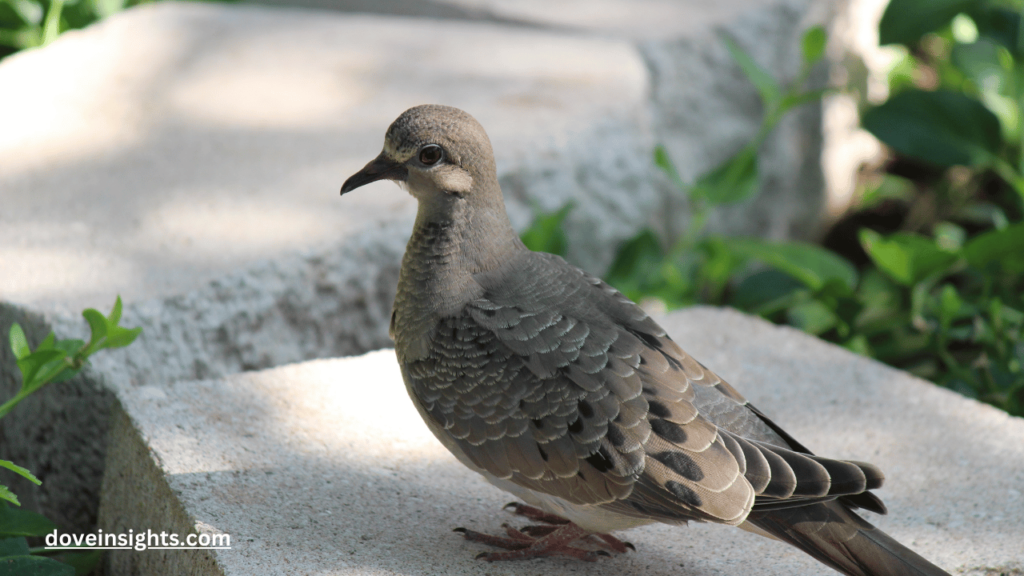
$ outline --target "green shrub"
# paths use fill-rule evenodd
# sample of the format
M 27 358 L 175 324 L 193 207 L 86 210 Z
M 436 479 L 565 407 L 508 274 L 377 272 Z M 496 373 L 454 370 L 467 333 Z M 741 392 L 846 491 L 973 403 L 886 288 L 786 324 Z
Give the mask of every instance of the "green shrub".
M 0 418 L 6 415 L 20 402 L 49 383 L 67 381 L 79 373 L 91 355 L 103 349 L 129 346 L 141 332 L 141 328 L 129 329 L 119 326 L 122 308 L 121 300 L 119 296 L 110 315 L 106 316 L 93 309 L 84 310 L 83 315 L 90 328 L 91 334 L 89 342 L 75 339 L 57 340 L 52 331 L 33 351 L 19 323 L 13 323 L 9 333 L 9 343 L 22 377 L 22 385 L 14 397 L 0 405 Z M 43 549 L 29 549 L 26 537 L 43 536 L 55 530 L 56 526 L 42 515 L 26 510 L 10 507 L 8 503 L 20 506 L 18 499 L 6 486 L 0 484 L 0 572 L 7 574 L 31 574 L 37 576 L 85 576 L 99 563 L 99 551 L 62 554 L 59 561 L 39 555 L 50 552 Z M 42 483 L 30 471 L 7 460 L 0 460 L 0 468 L 8 469 L 37 485 Z
M 647 229 L 622 244 L 605 278 L 635 301 L 656 298 L 671 308 L 699 303 L 727 305 L 800 329 L 1019 415 L 1024 415 L 1024 245 L 1021 129 L 1009 120 L 1021 118 L 1019 104 L 1024 93 L 1024 67 L 1005 43 L 1018 37 L 1004 34 L 1007 26 L 1019 30 L 1020 12 L 1010 13 L 995 2 L 959 2 L 955 11 L 935 15 L 932 0 L 892 0 L 882 24 L 882 36 L 913 43 L 906 59 L 895 68 L 893 97 L 863 114 L 863 125 L 896 152 L 888 172 L 863 189 L 862 211 L 894 203 L 903 204 L 900 220 L 891 231 L 854 226 L 853 249 L 842 255 L 815 244 L 704 235 L 706 216 L 718 206 L 746 200 L 758 192 L 757 149 L 787 109 L 819 97 L 820 91 L 802 92 L 800 87 L 824 50 L 824 32 L 814 28 L 804 36 L 804 71 L 786 90 L 732 43 L 730 50 L 765 102 L 764 122 L 756 137 L 726 162 L 689 184 L 682 181 L 663 147 L 655 149 L 654 161 L 688 198 L 692 213 L 684 236 L 670 241 Z M 965 26 L 967 9 L 976 11 L 977 37 L 970 45 L 956 44 L 950 22 Z M 998 83 L 979 73 L 981 57 L 994 51 L 997 55 L 985 65 L 1001 67 Z M 929 90 L 905 81 L 906 77 L 950 79 Z M 552 233 L 549 217 L 544 228 L 530 228 L 534 246 L 545 242 L 535 236 Z

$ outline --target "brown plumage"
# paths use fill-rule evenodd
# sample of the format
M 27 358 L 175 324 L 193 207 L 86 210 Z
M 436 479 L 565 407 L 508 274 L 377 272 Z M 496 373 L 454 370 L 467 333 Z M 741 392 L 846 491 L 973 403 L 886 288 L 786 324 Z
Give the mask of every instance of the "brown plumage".
M 433 433 L 462 463 L 531 504 L 573 522 L 527 543 L 482 536 L 477 538 L 515 551 L 484 556 L 491 561 L 560 553 L 591 559 L 566 543 L 584 533 L 602 534 L 651 522 L 682 523 L 693 520 L 737 525 L 788 542 L 837 570 L 849 575 L 946 574 L 852 513 L 857 507 L 885 514 L 884 505 L 869 491 L 882 486 L 883 474 L 871 464 L 828 459 L 813 454 L 755 408 L 724 380 L 685 353 L 642 309 L 602 281 L 552 255 L 528 251 L 508 222 L 489 141 L 482 127 L 467 113 L 446 106 L 420 106 L 406 111 L 388 129 L 382 154 L 344 184 L 342 194 L 374 180 L 389 179 L 404 183 L 419 202 L 418 216 L 403 261 L 390 329 L 409 395 Z

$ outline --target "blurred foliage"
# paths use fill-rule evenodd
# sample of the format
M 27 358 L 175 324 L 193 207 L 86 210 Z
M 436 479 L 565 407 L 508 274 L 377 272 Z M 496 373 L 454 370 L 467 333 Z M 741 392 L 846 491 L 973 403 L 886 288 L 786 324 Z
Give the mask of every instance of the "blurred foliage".
M 0 0 L 0 59 L 21 50 L 44 46 L 50 43 L 67 30 L 83 28 L 95 22 L 132 6 L 152 2 L 156 0 Z
M 1024 85 L 1024 45 L 1020 2 L 941 0 L 891 0 L 879 30 L 884 41 L 902 43 L 906 51 L 890 73 L 891 98 L 864 112 L 862 125 L 894 151 L 884 167 L 862 177 L 860 204 L 830 232 L 822 245 L 704 234 L 706 217 L 715 207 L 748 199 L 758 192 L 757 149 L 784 113 L 795 105 L 819 98 L 821 91 L 800 91 L 812 66 L 821 58 L 826 38 L 819 28 L 804 35 L 804 68 L 798 79 L 785 89 L 731 42 L 729 50 L 764 100 L 764 123 L 753 141 L 720 166 L 688 183 L 679 176 L 663 147 L 655 150 L 654 161 L 687 198 L 692 211 L 685 235 L 669 241 L 648 228 L 622 244 L 605 278 L 635 301 L 657 299 L 670 308 L 700 303 L 728 305 L 807 332 L 1022 416 L 1024 412 L 1024 188 L 1020 119 Z M 526 234 L 545 234 L 538 225 Z M 533 246 L 544 245 L 544 239 L 533 237 Z
M 51 42 L 66 30 L 81 28 L 139 2 L 135 0 L 0 0 L 0 57 L 6 56 L 12 53 L 23 49 L 43 46 Z
M 521 238 L 524 243 L 530 250 L 550 253 L 566 257 L 568 242 L 563 229 L 563 223 L 574 205 L 570 202 L 566 204 L 560 209 L 550 214 L 544 213 L 540 209 L 535 210 L 535 218 L 530 227 L 522 233 Z

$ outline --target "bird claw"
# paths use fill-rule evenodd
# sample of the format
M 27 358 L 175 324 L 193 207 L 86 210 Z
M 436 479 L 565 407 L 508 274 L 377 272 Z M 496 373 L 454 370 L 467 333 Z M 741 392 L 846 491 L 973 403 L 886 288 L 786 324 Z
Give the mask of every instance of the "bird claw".
M 468 540 L 507 550 L 507 552 L 484 552 L 477 555 L 475 559 L 489 562 L 517 560 L 554 556 L 562 556 L 590 562 L 596 561 L 599 557 L 610 557 L 617 553 L 623 553 L 630 549 L 635 550 L 632 544 L 623 542 L 610 535 L 590 533 L 569 521 L 538 509 L 515 502 L 511 502 L 502 508 L 514 508 L 515 513 L 529 518 L 548 522 L 547 524 L 533 525 L 518 529 L 506 522 L 501 524 L 508 537 L 493 536 L 459 527 L 452 530 L 461 534 Z M 570 544 L 583 541 L 591 547 L 597 546 L 601 548 L 597 550 L 576 548 Z

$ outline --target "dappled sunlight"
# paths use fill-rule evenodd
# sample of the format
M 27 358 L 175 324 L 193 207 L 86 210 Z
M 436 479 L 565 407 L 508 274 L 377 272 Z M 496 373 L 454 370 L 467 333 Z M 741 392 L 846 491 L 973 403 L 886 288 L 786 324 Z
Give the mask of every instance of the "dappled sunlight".
M 263 198 L 231 198 L 211 190 L 201 202 L 191 198 L 175 199 L 157 206 L 143 216 L 137 239 L 140 247 L 188 253 L 190 258 L 202 260 L 204 254 L 218 261 L 228 255 L 243 256 L 260 256 L 270 250 L 275 254 L 282 248 L 297 248 L 316 240 L 326 242 L 337 238 L 336 220 L 331 213 L 316 210 L 315 206 L 294 203 L 286 196 L 278 200 Z
M 0 166 L 0 175 L 11 174 L 105 156 L 138 144 L 150 127 L 154 111 L 153 100 L 147 96 L 189 44 L 189 32 L 181 27 L 148 26 L 145 34 L 137 34 L 135 28 L 123 20 L 115 19 L 95 26 L 105 32 L 98 35 L 96 30 L 72 31 L 65 34 L 44 50 L 31 50 L 3 60 L 4 105 L 0 109 L 0 153 L 4 159 Z
M 49 247 L 18 247 L 9 245 L 0 246 L 0 298 L 6 301 L 25 303 L 47 298 L 54 298 L 72 292 L 84 292 L 115 295 L 136 276 L 137 270 L 131 261 L 105 251 L 79 248 Z
M 371 465 L 389 459 L 429 461 L 437 459 L 454 460 L 429 431 L 408 397 L 393 350 L 382 350 L 358 358 L 346 360 L 346 369 L 340 371 L 337 362 L 317 361 L 301 364 L 279 372 L 269 371 L 254 375 L 256 382 L 268 381 L 262 397 L 272 417 L 265 423 L 275 429 L 275 437 L 302 440 L 298 446 L 305 450 L 323 450 L 322 457 L 332 461 L 358 462 Z
M 339 370 L 339 361 L 314 361 L 222 380 L 182 383 L 167 394 L 153 386 L 134 391 L 131 403 L 152 414 L 146 419 L 148 442 L 160 453 L 168 473 L 179 474 L 278 467 L 298 457 L 319 460 L 321 465 L 377 469 L 386 461 L 418 466 L 440 459 L 455 461 L 430 433 L 409 400 L 391 349 L 344 361 L 345 370 Z
M 219 56 L 208 57 L 203 68 L 180 79 L 165 96 L 170 107 L 183 120 L 206 126 L 253 128 L 274 128 L 317 129 L 331 119 L 340 120 L 350 113 L 350 106 L 369 97 L 371 90 L 351 81 L 342 82 L 338 71 L 309 62 L 286 69 L 266 69 L 253 51 L 245 52 L 243 57 L 236 51 L 224 50 Z

